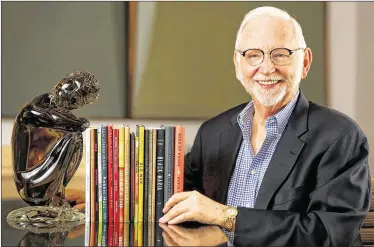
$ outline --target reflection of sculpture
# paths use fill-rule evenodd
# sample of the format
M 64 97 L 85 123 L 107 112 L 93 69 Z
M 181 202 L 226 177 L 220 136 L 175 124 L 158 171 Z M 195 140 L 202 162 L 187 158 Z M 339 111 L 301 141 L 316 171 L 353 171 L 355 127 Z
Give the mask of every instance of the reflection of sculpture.
M 31 232 L 28 232 L 22 239 L 19 244 L 18 246 L 20 247 L 39 246 L 43 246 L 47 247 L 52 246 L 64 246 L 64 241 L 67 235 L 67 232 L 40 233 L 40 234 L 35 233 Z
M 70 207 L 64 197 L 64 190 L 76 171 L 82 158 L 83 146 L 82 132 L 89 126 L 88 119 L 78 118 L 69 111 L 91 103 L 98 99 L 99 85 L 95 76 L 87 72 L 77 72 L 69 75 L 60 81 L 50 93 L 41 94 L 22 108 L 15 121 L 12 138 L 13 165 L 14 177 L 18 193 L 23 200 L 33 206 L 47 206 Z M 31 213 L 29 208 L 29 214 L 23 217 L 30 221 L 40 220 L 44 217 L 51 218 L 55 217 L 50 211 L 42 213 L 40 211 Z
M 84 234 L 84 224 L 83 224 L 76 226 L 68 230 L 61 229 L 61 231 L 45 231 L 37 233 L 33 232 L 28 232 L 21 240 L 18 245 L 19 247 L 38 246 L 65 246 L 65 241 L 68 239 L 73 239 L 78 237 Z

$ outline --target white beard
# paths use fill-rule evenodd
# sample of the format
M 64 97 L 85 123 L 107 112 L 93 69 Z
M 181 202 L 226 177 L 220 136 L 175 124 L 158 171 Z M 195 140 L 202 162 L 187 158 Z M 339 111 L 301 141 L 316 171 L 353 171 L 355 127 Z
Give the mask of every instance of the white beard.
M 300 81 L 293 82 L 294 78 L 293 77 L 285 79 L 273 88 L 267 89 L 262 88 L 258 85 L 255 85 L 258 83 L 254 80 L 244 81 L 243 78 L 242 73 L 240 76 L 240 80 L 242 84 L 246 90 L 249 94 L 254 96 L 260 103 L 266 107 L 270 107 L 275 105 L 281 101 L 292 88 L 293 86 L 298 87 Z
M 264 89 L 257 85 L 253 86 L 256 82 L 251 81 L 253 82 L 249 82 L 252 84 L 251 89 L 252 92 L 255 97 L 260 103 L 266 107 L 270 107 L 275 105 L 281 101 L 285 96 L 289 90 L 289 86 L 288 82 L 282 82 L 275 86 L 275 88 L 268 89 Z

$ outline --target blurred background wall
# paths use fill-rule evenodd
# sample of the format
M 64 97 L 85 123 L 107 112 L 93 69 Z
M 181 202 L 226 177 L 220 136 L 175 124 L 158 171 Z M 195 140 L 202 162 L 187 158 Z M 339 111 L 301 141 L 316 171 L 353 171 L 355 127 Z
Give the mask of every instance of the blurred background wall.
M 312 48 L 314 59 L 310 73 L 300 86 L 308 99 L 344 112 L 357 121 L 369 138 L 369 143 L 374 137 L 374 117 L 369 108 L 373 86 L 370 79 L 374 53 L 371 48 L 374 38 L 372 30 L 374 3 L 366 2 L 177 2 L 140 2 L 130 4 L 119 2 L 2 2 L 2 171 L 3 181 L 11 183 L 10 142 L 13 120 L 22 105 L 41 93 L 50 91 L 55 84 L 68 73 L 79 70 L 88 70 L 97 75 L 101 85 L 100 100 L 96 103 L 75 111 L 78 116 L 87 117 L 94 128 L 102 124 L 129 124 L 134 130 L 136 123 L 152 127 L 162 124 L 183 124 L 186 128 L 186 146 L 191 147 L 198 128 L 203 121 L 233 106 L 251 100 L 235 77 L 232 58 L 236 33 L 244 14 L 251 9 L 266 4 L 284 9 L 296 17 L 302 26 L 307 45 Z M 84 188 L 83 180 L 73 179 L 72 186 Z M 83 176 L 84 168 L 83 163 L 75 177 Z M 135 31 L 130 37 L 126 35 L 134 23 Z M 130 24 L 127 16 L 135 13 L 135 17 Z M 13 186 L 7 191 L 8 196 L 14 195 Z M 373 157 L 372 153 L 369 160 L 373 171 Z M 132 42 L 130 55 L 127 46 Z M 129 65 L 133 72 L 128 74 Z

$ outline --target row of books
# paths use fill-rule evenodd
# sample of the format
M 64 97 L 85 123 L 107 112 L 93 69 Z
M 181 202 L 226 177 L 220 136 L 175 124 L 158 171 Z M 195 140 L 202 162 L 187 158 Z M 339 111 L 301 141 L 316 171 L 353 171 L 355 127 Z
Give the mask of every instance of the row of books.
M 154 246 L 157 241 L 155 233 L 154 223 L 158 221 L 163 215 L 162 211 L 165 204 L 175 192 L 183 192 L 184 171 L 185 128 L 181 126 L 162 126 L 155 128 L 147 128 L 143 125 L 136 125 L 136 131 L 132 132 L 129 126 L 121 125 L 116 127 L 112 125 L 103 125 L 99 127 L 87 129 L 85 134 L 86 156 L 86 222 L 99 222 L 97 230 L 91 229 L 89 237 L 86 235 L 86 245 L 95 246 Z M 133 231 L 124 227 L 129 222 L 137 223 Z M 108 223 L 114 227 L 107 229 L 100 222 Z
M 108 234 L 111 230 L 114 234 L 112 235 L 119 235 L 119 233 L 115 231 L 118 229 L 114 223 L 104 222 L 85 222 L 85 235 L 86 241 L 85 246 L 129 246 L 165 246 L 164 241 L 163 230 L 157 222 L 146 222 L 149 229 L 152 229 L 155 239 L 152 245 L 149 241 L 149 237 L 145 233 L 143 236 L 139 236 L 143 239 L 140 241 L 138 239 L 137 243 L 133 243 L 129 242 L 128 244 L 121 245 L 118 238 L 117 241 L 114 238 L 112 244 L 109 242 L 104 242 L 99 239 L 103 237 L 98 234 L 101 228 L 103 232 L 108 232 Z M 135 239 L 134 233 L 136 235 L 137 230 L 144 222 L 133 223 L 131 222 L 123 222 L 123 230 L 129 233 L 129 239 Z M 139 242 L 143 242 L 143 245 L 139 245 Z M 90 243 L 91 239 L 90 236 L 92 236 L 92 243 Z

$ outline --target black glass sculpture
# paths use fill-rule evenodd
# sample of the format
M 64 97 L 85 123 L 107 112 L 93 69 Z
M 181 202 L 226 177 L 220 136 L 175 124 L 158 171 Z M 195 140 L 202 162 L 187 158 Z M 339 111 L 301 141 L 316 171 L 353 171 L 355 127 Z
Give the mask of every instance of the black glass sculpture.
M 70 111 L 99 100 L 99 84 L 96 77 L 88 72 L 76 72 L 66 76 L 54 87 L 51 93 L 45 93 L 38 96 L 24 106 L 16 117 L 12 135 L 12 162 L 14 179 L 19 196 L 31 207 L 20 208 L 8 214 L 7 219 L 8 223 L 16 228 L 28 227 L 45 228 L 62 227 L 62 223 L 75 225 L 77 221 L 83 221 L 84 214 L 72 209 L 66 200 L 64 194 L 65 188 L 75 173 L 82 159 L 83 147 L 82 133 L 89 125 L 89 121 L 84 118 L 78 118 Z
M 64 246 L 64 242 L 68 234 L 68 232 L 54 232 L 48 233 L 50 232 L 42 233 L 38 233 L 28 232 L 22 239 L 18 245 L 20 247 L 41 246 L 49 247 L 50 246 L 56 246 L 54 247 L 60 246 Z

